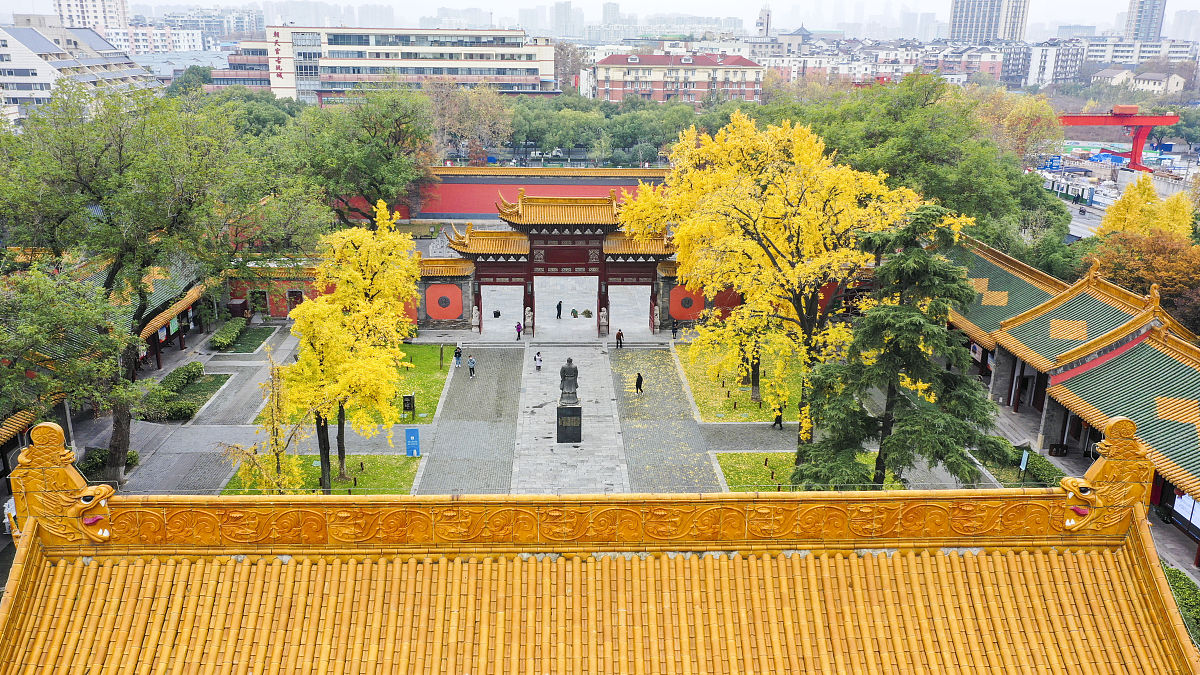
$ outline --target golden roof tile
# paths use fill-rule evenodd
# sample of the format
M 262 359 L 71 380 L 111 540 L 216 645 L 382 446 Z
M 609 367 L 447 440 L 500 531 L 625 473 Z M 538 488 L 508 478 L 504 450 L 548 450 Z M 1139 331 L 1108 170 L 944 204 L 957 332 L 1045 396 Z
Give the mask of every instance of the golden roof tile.
M 997 669 L 1060 672 L 1090 665 L 1095 671 L 1200 673 L 1200 658 L 1189 640 L 1149 539 L 1145 507 L 1153 471 L 1131 421 L 1112 420 L 1098 460 L 1083 478 L 1066 478 L 1062 487 L 1037 489 L 681 495 L 405 497 L 375 496 L 106 496 L 77 514 L 78 477 L 55 424 L 39 426 L 13 480 L 21 533 L 15 565 L 0 610 L 0 672 L 147 668 L 167 672 L 510 672 L 601 673 L 934 672 L 995 673 Z M 68 487 L 65 501 L 40 489 L 47 479 Z
M 421 258 L 420 263 L 420 272 L 423 277 L 440 277 L 469 276 L 473 274 L 475 267 L 473 261 L 456 258 Z
M 167 325 L 173 319 L 200 299 L 206 288 L 205 283 L 194 286 L 177 301 L 165 310 L 154 317 L 139 334 L 140 339 L 144 340 L 155 334 L 160 328 Z
M 658 237 L 651 239 L 642 239 L 636 238 L 624 232 L 619 231 L 608 233 L 605 237 L 603 244 L 603 251 L 604 255 L 627 256 L 667 256 L 674 253 L 674 248 L 668 242 L 665 237 Z
M 614 190 L 610 190 L 609 197 L 563 197 L 555 196 L 539 197 L 527 196 L 524 188 L 520 188 L 518 202 L 509 202 L 501 196 L 496 204 L 500 219 L 515 225 L 618 225 L 617 213 L 619 204 Z
M 464 233 L 460 233 L 452 224 L 453 233 L 449 238 L 449 246 L 458 252 L 470 255 L 528 255 L 530 248 L 527 234 L 510 230 L 476 230 L 469 223 Z

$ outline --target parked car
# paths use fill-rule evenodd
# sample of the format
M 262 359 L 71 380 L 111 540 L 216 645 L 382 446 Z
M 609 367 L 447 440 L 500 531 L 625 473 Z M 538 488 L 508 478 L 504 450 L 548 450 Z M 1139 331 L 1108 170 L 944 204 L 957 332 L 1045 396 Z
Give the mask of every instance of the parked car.
M 562 158 L 564 154 L 562 148 L 556 148 L 548 155 L 552 158 Z

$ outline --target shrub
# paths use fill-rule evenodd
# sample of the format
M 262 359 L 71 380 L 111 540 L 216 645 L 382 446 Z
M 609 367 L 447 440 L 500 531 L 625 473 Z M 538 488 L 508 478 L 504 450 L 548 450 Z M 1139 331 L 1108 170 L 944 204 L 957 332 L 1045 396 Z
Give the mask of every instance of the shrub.
M 1041 455 L 1035 452 L 1031 452 L 1027 465 L 1026 476 L 1028 481 L 1031 479 L 1048 487 L 1058 486 L 1061 480 L 1066 474 L 1050 461 Z
M 1185 572 L 1163 564 L 1163 569 L 1168 583 L 1174 596 L 1186 627 L 1194 643 L 1200 645 L 1200 588 Z
M 247 320 L 243 317 L 236 317 L 229 320 L 218 330 L 214 334 L 209 341 L 210 346 L 219 350 L 225 350 L 231 347 L 245 328 Z
M 107 447 L 87 447 L 85 451 L 84 457 L 77 465 L 78 469 L 88 481 L 98 481 L 103 470 L 108 451 Z M 129 469 L 139 464 L 141 458 L 135 450 L 128 450 L 126 457 L 125 469 Z
M 587 309 L 583 310 L 582 315 L 586 318 L 590 318 L 594 315 L 590 309 Z
M 190 383 L 200 377 L 204 374 L 204 364 L 198 361 L 194 361 L 178 367 L 161 379 L 160 383 L 160 387 L 173 393 L 177 393 Z

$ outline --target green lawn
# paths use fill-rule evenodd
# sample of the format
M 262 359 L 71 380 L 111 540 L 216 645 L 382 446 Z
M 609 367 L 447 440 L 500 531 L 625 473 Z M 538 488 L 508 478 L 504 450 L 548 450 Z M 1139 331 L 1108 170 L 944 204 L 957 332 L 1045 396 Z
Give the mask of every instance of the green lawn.
M 251 326 L 244 329 L 228 350 L 222 350 L 226 353 L 253 353 L 267 339 L 275 332 L 276 328 L 269 326 Z
M 720 373 L 715 381 L 707 375 L 707 363 L 701 359 L 694 362 L 689 358 L 690 345 L 676 345 L 678 356 L 702 419 L 706 422 L 771 422 L 774 418 L 774 414 L 765 402 L 760 409 L 758 402 L 752 401 L 750 387 L 739 384 L 737 373 Z M 788 371 L 789 389 L 794 393 L 799 391 L 800 370 L 793 368 Z M 784 421 L 794 422 L 798 418 L 794 395 L 793 401 L 784 408 Z M 773 366 L 765 359 L 761 369 L 767 373 Z
M 763 452 L 730 452 L 715 454 L 730 490 L 734 492 L 748 492 L 791 491 L 790 477 L 794 464 L 794 457 L 793 453 Z M 858 461 L 870 467 L 874 467 L 875 453 L 865 453 L 859 456 Z M 903 485 L 889 474 L 886 481 L 886 489 L 903 489 Z
M 421 459 L 398 455 L 347 455 L 346 467 L 350 480 L 337 479 L 337 459 L 335 451 L 332 458 L 333 490 L 334 494 L 346 494 L 348 489 L 354 494 L 409 494 Z M 320 485 L 319 455 L 300 455 L 301 467 L 305 487 L 318 492 Z M 243 488 L 240 478 L 235 474 L 222 490 L 222 494 L 258 494 L 257 490 L 247 491 Z
M 186 400 L 195 401 L 196 411 L 205 404 L 225 383 L 233 375 L 227 374 L 204 374 L 183 387 L 177 395 L 177 400 L 182 401 Z
M 420 344 L 422 345 L 407 344 L 402 348 L 406 354 L 405 361 L 413 363 L 415 368 L 403 368 L 399 388 L 400 396 L 396 402 L 396 408 L 401 412 L 401 418 L 398 423 L 407 425 L 432 423 L 447 375 L 453 362 L 453 345 L 446 345 L 445 362 L 444 367 L 439 370 L 439 345 Z M 402 396 L 410 393 L 415 393 L 415 419 L 409 416 L 414 413 L 404 413 L 402 405 Z M 263 413 L 261 410 L 255 420 L 256 425 L 263 422 Z

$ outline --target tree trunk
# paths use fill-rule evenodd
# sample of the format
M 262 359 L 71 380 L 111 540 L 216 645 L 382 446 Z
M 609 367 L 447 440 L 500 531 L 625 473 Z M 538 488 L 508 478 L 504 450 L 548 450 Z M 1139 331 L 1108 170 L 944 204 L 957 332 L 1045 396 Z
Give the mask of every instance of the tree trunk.
M 808 461 L 808 454 L 811 448 L 812 442 L 812 431 L 806 437 L 805 432 L 803 415 L 804 403 L 807 392 L 808 380 L 806 376 L 801 379 L 799 398 L 797 403 L 798 417 L 797 447 L 794 465 L 799 466 Z
M 124 401 L 113 404 L 113 424 L 104 473 L 104 479 L 121 486 L 125 481 L 124 472 L 127 456 L 130 448 L 132 413 L 132 406 Z M 119 359 L 119 371 L 116 378 L 132 382 L 136 379 L 136 365 L 138 357 L 138 345 L 134 343 L 126 347 Z
M 760 386 L 760 370 L 761 360 L 756 348 L 751 358 L 750 380 L 751 390 L 751 401 L 762 401 Z
M 744 386 L 751 384 L 751 376 L 750 372 L 751 368 L 751 360 L 749 354 L 742 348 L 740 358 L 741 364 L 740 371 L 739 384 Z
M 332 493 L 331 476 L 330 445 L 328 434 L 328 421 L 319 413 L 314 413 L 317 439 L 320 458 L 321 470 L 320 485 L 323 492 L 328 495 Z
M 345 413 L 343 404 L 339 404 L 338 411 L 338 423 L 336 436 L 339 467 L 339 479 L 348 479 L 345 467 L 346 452 L 345 443 Z
M 880 449 L 877 455 L 873 480 L 876 486 L 881 489 L 885 483 L 886 471 L 886 459 L 884 449 L 884 441 L 891 435 L 894 422 L 893 413 L 898 393 L 895 383 L 889 383 L 881 424 L 880 437 Z

